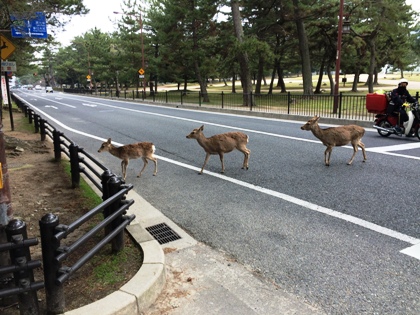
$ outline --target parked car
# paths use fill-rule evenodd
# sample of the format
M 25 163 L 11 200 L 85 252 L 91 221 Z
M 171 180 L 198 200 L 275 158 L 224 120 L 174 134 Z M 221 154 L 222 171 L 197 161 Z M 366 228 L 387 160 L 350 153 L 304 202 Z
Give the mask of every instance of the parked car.
M 51 86 L 47 86 L 45 90 L 46 90 L 46 93 L 53 93 L 53 88 Z
M 27 89 L 29 90 L 33 90 L 33 85 L 27 85 Z
M 41 85 L 36 85 L 35 88 L 35 90 L 42 90 L 42 89 Z

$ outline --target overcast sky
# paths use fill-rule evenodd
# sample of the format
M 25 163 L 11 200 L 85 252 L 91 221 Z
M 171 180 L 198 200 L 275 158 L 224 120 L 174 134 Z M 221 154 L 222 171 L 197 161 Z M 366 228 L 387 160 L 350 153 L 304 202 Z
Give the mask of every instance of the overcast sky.
M 63 46 L 68 46 L 73 38 L 77 36 L 80 36 L 91 29 L 96 28 L 100 29 L 104 32 L 111 32 L 115 30 L 114 26 L 112 22 L 121 18 L 112 13 L 115 11 L 120 12 L 123 5 L 123 0 L 102 1 L 96 0 L 84 0 L 85 6 L 89 8 L 91 12 L 87 15 L 82 17 L 73 17 L 70 23 L 65 27 L 66 31 L 57 33 L 57 40 L 61 42 Z M 420 12 L 420 0 L 406 0 L 406 4 L 411 4 L 414 11 Z
M 96 28 L 100 29 L 104 32 L 111 32 L 115 30 L 112 22 L 122 18 L 117 15 L 113 14 L 114 11 L 118 12 L 122 11 L 121 7 L 123 6 L 123 0 L 102 1 L 96 0 L 83 0 L 85 6 L 90 9 L 90 13 L 87 15 L 73 17 L 70 23 L 65 27 L 65 31 L 57 33 L 56 38 L 64 46 L 68 46 L 73 38 L 77 36 L 80 36 L 91 29 Z

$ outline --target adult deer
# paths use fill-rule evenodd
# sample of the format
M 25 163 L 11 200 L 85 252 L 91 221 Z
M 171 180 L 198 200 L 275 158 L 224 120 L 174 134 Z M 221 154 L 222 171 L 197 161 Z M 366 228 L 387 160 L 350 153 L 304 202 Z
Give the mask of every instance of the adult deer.
M 365 149 L 365 145 L 360 141 L 363 136 L 366 130 L 362 127 L 357 125 L 348 125 L 321 129 L 318 124 L 320 117 L 314 116 L 305 124 L 300 128 L 303 130 L 312 131 L 313 135 L 322 141 L 322 142 L 327 148 L 324 153 L 325 159 L 325 165 L 328 166 L 330 165 L 330 158 L 333 147 L 338 146 L 343 146 L 351 143 L 353 150 L 353 154 L 351 158 L 347 164 L 351 165 L 359 147 L 362 149 L 364 159 L 363 162 L 367 160 Z
M 111 142 L 111 137 L 107 141 L 102 144 L 98 151 L 99 152 L 107 151 L 114 156 L 122 160 L 121 164 L 122 168 L 122 175 L 125 182 L 126 176 L 126 170 L 130 159 L 142 158 L 144 165 L 137 177 L 140 177 L 147 165 L 149 160 L 153 161 L 155 166 L 153 176 L 157 175 L 157 159 L 154 155 L 155 149 L 155 145 L 150 142 L 140 142 L 132 144 L 125 145 L 118 147 L 114 146 Z
M 221 134 L 213 135 L 212 137 L 206 138 L 203 133 L 204 125 L 200 127 L 193 130 L 186 138 L 191 139 L 196 139 L 200 145 L 205 150 L 206 154 L 205 160 L 201 170 L 199 174 L 202 174 L 205 166 L 207 163 L 210 155 L 214 155 L 218 154 L 220 158 L 222 169 L 221 173 L 224 173 L 225 170 L 224 165 L 224 154 L 233 151 L 235 148 L 244 154 L 244 160 L 242 168 L 248 170 L 248 162 L 251 150 L 247 149 L 246 144 L 248 143 L 249 137 L 245 134 L 241 132 L 229 132 Z

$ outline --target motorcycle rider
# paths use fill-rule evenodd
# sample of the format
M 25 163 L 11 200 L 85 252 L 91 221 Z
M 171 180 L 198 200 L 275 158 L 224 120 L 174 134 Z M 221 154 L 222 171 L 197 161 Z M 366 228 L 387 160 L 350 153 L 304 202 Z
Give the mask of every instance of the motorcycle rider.
M 407 90 L 408 80 L 403 77 L 398 83 L 398 87 L 391 92 L 391 101 L 394 105 L 392 111 L 399 113 L 399 120 L 397 124 L 394 128 L 400 135 L 402 131 L 399 125 L 404 122 L 408 121 L 409 118 L 403 105 L 406 102 L 413 103 L 417 100 L 411 96 Z

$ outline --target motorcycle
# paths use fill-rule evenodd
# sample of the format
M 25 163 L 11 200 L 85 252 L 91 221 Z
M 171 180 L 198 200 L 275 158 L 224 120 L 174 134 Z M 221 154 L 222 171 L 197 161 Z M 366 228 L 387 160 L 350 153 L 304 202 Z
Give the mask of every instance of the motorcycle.
M 377 129 L 378 133 L 383 137 L 387 137 L 393 134 L 400 136 L 404 135 L 408 137 L 417 137 L 420 141 L 420 106 L 418 102 L 413 103 L 405 103 L 404 106 L 409 109 L 408 114 L 409 120 L 403 123 L 399 123 L 400 130 L 397 130 L 394 126 L 398 125 L 399 117 L 399 113 L 378 113 L 375 117 L 375 123 L 373 128 Z

